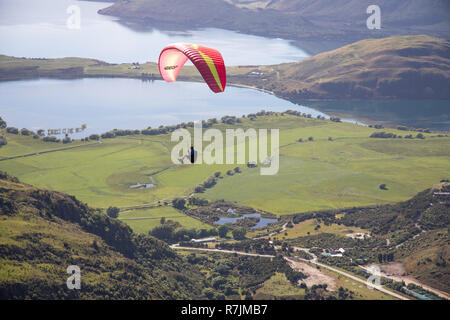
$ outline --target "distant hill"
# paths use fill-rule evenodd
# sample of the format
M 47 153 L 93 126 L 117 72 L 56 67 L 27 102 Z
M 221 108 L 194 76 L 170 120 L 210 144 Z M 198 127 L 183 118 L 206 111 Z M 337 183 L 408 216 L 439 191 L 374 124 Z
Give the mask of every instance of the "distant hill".
M 269 1 L 253 0 L 192 0 L 188 1 L 178 0 L 118 0 L 112 6 L 102 9 L 99 13 L 119 17 L 140 27 L 193 28 L 215 27 L 264 36 L 285 38 L 295 40 L 337 40 L 350 42 L 373 37 L 379 38 L 394 35 L 417 34 L 425 34 L 442 37 L 450 37 L 450 3 L 446 0 L 399 0 L 395 1 L 385 0 L 319 0 L 315 1 L 305 0 L 275 0 Z M 380 5 L 382 12 L 382 30 L 367 30 L 366 21 L 369 16 L 366 12 L 367 7 L 374 4 Z
M 450 99 L 450 41 L 423 35 L 416 36 L 399 36 L 381 39 L 370 39 L 357 42 L 332 51 L 319 54 L 296 63 L 290 63 L 268 66 L 227 66 L 227 78 L 228 84 L 249 86 L 270 91 L 281 97 L 294 102 L 301 102 L 307 99 L 337 99 L 341 100 L 360 99 Z M 121 77 L 161 79 L 156 63 L 150 62 L 140 65 L 141 69 L 137 70 L 130 64 L 110 64 L 96 60 L 76 58 L 50 59 L 30 59 L 9 57 L 0 55 L 0 81 L 6 81 L 40 77 L 61 78 L 106 77 Z M 181 71 L 178 81 L 204 81 L 194 66 L 185 66 Z
M 243 75 L 230 76 L 230 82 L 243 83 L 274 92 L 278 95 L 293 101 L 305 99 L 442 99 L 450 99 L 450 41 L 426 36 L 400 36 L 381 39 L 372 39 L 360 41 L 329 52 L 322 53 L 299 62 L 256 68 Z
M 71 196 L 58 192 L 39 189 L 20 182 L 0 171 L 0 299 L 188 299 L 201 296 L 203 274 L 185 262 L 164 243 L 149 236 L 135 235 L 128 226 L 117 220 L 111 219 L 104 214 L 87 206 Z M 70 265 L 78 265 L 81 270 L 81 290 L 69 290 L 66 286 L 67 275 L 66 268 Z

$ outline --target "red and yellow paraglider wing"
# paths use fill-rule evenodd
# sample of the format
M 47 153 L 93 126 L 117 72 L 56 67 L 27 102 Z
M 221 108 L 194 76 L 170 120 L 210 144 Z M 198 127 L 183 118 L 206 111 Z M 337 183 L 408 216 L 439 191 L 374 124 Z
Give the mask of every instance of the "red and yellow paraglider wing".
M 184 65 L 187 59 L 191 60 L 202 76 L 205 81 L 213 92 L 217 93 L 225 91 L 226 81 L 226 70 L 222 56 L 217 50 L 211 48 L 189 44 L 174 44 L 164 48 L 160 55 L 159 62 L 159 68 L 162 78 L 169 82 L 175 81 L 181 69 Z

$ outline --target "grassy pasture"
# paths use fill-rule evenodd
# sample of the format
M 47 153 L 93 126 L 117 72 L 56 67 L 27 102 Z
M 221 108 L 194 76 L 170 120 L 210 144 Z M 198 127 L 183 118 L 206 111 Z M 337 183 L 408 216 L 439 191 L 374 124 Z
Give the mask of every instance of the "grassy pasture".
M 170 206 L 163 206 L 154 208 L 133 210 L 120 213 L 119 219 L 126 223 L 137 233 L 148 233 L 152 229 L 160 224 L 161 217 L 165 217 L 166 221 L 171 220 L 180 223 L 184 228 L 205 229 L 210 229 L 212 227 L 198 220 L 188 216 L 182 213 Z
M 101 207 L 115 206 L 122 207 L 153 204 L 157 202 L 191 194 L 196 186 L 204 181 L 216 171 L 221 171 L 223 176 L 214 187 L 199 195 L 210 200 L 222 199 L 235 201 L 280 215 L 305 211 L 389 203 L 403 200 L 447 177 L 450 170 L 450 138 L 427 134 L 425 140 L 387 139 L 374 139 L 368 137 L 375 129 L 344 123 L 294 117 L 285 115 L 259 117 L 254 122 L 244 118 L 240 127 L 247 128 L 280 128 L 280 168 L 278 174 L 273 176 L 261 176 L 259 168 L 251 169 L 243 165 L 174 165 L 170 159 L 170 152 L 175 143 L 170 141 L 170 135 L 146 136 L 141 135 L 103 139 L 101 143 L 83 143 L 81 147 L 8 160 L 0 161 L 0 169 L 18 177 L 27 183 L 72 194 L 92 206 Z M 40 142 L 29 137 L 7 134 L 8 144 L 0 149 L 0 158 L 74 146 Z M 156 187 L 145 189 L 130 189 L 129 186 L 136 183 L 153 183 Z M 229 176 L 224 173 L 236 166 L 240 166 L 242 173 Z M 410 133 L 393 129 L 381 129 L 401 135 Z M 311 136 L 315 139 L 311 142 L 295 142 L 300 138 L 306 140 Z M 214 127 L 222 130 L 231 127 L 221 124 Z M 380 190 L 379 185 L 385 183 L 390 190 Z

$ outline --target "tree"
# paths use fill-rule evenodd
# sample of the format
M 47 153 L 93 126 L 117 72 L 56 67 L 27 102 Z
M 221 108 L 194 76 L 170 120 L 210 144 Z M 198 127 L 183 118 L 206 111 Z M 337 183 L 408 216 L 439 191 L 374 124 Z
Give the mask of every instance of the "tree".
M 89 136 L 89 139 L 92 140 L 99 140 L 100 136 L 97 134 L 93 134 Z
M 239 167 L 235 167 L 234 170 L 235 173 L 240 173 L 241 171 Z
M 0 129 L 3 129 L 7 127 L 7 123 L 0 117 Z
M 422 133 L 418 133 L 416 136 L 417 139 L 425 139 L 424 135 Z
M 119 215 L 120 210 L 119 208 L 110 206 L 107 210 L 107 215 L 112 218 L 117 218 Z
M 226 175 L 232 176 L 233 175 L 233 171 L 232 170 L 228 170 L 226 173 L 228 174 Z
M 165 224 L 167 225 L 162 225 L 154 227 L 150 232 L 150 236 L 151 235 L 161 240 L 165 241 L 169 241 L 173 239 L 174 235 L 174 230 L 172 226 Z
M 216 172 L 215 171 L 214 175 L 216 178 L 220 177 L 221 173 L 220 171 Z
M 7 127 L 6 129 L 7 133 L 16 134 L 20 133 L 19 132 L 19 130 L 17 128 L 13 127 Z
M 203 193 L 205 190 L 206 189 L 202 186 L 197 186 L 196 188 L 195 186 L 194 192 L 197 193 Z
M 221 225 L 218 229 L 219 236 L 222 238 L 225 238 L 226 237 L 229 230 L 229 228 L 227 226 L 223 225 Z
M 314 139 L 311 135 L 308 139 L 308 141 L 313 141 Z
M 236 240 L 243 240 L 245 239 L 246 231 L 244 228 L 237 228 L 232 231 L 233 238 Z
M 184 199 L 180 198 L 176 198 L 172 200 L 172 204 L 174 208 L 181 210 L 185 209 L 185 205 L 186 201 Z
M 0 136 L 0 146 L 6 145 L 7 143 L 6 137 L 2 136 Z
M 165 217 L 161 217 L 160 222 L 161 225 L 164 225 L 166 221 L 166 218 Z
M 32 134 L 32 131 L 29 130 L 25 128 L 22 128 L 20 131 L 21 135 L 28 136 Z

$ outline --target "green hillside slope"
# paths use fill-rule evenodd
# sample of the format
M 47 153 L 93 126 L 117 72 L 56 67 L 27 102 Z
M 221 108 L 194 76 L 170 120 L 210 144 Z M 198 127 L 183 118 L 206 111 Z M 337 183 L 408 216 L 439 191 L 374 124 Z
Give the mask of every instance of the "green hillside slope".
M 163 242 L 147 236 L 133 234 L 130 228 L 121 222 L 111 219 L 95 210 L 88 207 L 71 196 L 62 193 L 40 189 L 21 183 L 16 179 L 0 173 L 0 299 L 156 299 L 188 299 L 201 297 L 203 274 L 185 262 Z M 78 265 L 81 270 L 81 290 L 69 290 L 66 285 L 67 277 L 66 268 L 71 265 Z

